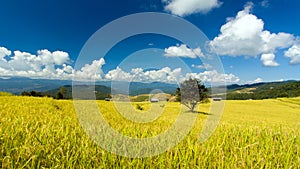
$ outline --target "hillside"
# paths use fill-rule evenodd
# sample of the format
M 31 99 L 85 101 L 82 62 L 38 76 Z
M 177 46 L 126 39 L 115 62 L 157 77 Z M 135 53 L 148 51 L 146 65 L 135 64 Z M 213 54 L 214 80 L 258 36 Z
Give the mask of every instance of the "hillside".
M 261 83 L 242 85 L 233 85 L 227 86 L 227 97 L 226 95 L 227 100 L 239 100 L 256 99 L 254 100 L 261 99 L 277 98 L 284 97 L 295 97 L 300 96 L 300 81 L 287 81 L 283 82 L 275 82 Z M 224 94 L 218 94 L 220 95 L 215 95 L 220 97 L 224 97 Z
M 300 96 L 300 81 L 285 81 L 283 82 L 268 82 L 242 85 L 234 84 L 226 86 L 227 92 L 227 99 L 232 100 L 262 99 L 282 97 L 295 97 Z M 5 79 L 0 79 L 0 91 L 8 92 L 19 95 L 21 92 L 25 91 L 29 92 L 34 91 L 39 92 L 43 94 L 48 94 L 55 97 L 56 94 L 63 85 L 67 90 L 64 98 L 72 98 L 72 81 L 53 80 L 41 79 L 19 78 L 7 78 Z M 96 98 L 101 99 L 108 97 L 109 94 L 111 94 L 111 86 L 114 95 L 119 94 L 127 95 L 128 93 L 125 89 L 129 87 L 129 96 L 136 96 L 150 93 L 157 89 L 159 89 L 163 93 L 170 94 L 174 94 L 178 85 L 158 82 L 149 83 L 131 82 L 129 85 L 128 82 L 114 82 L 112 87 L 112 82 L 108 81 L 100 81 L 95 83 Z M 213 97 L 221 97 L 225 98 L 225 94 L 220 92 L 214 92 L 218 93 L 211 96 Z M 80 86 L 83 87 L 94 87 L 91 85 L 83 82 Z M 213 91 L 217 91 L 222 87 L 215 87 Z
M 13 78 L 6 78 L 4 79 L 0 78 L 0 91 L 8 92 L 16 94 L 19 94 L 24 91 L 38 91 L 40 92 L 50 90 L 61 87 L 61 86 L 66 85 L 70 85 L 71 83 L 71 81 L 62 80 L 58 80 L 38 79 L 34 79 L 19 77 L 15 77 Z
M 126 93 L 125 96 L 123 92 L 117 89 L 112 89 L 109 87 L 101 85 L 94 85 L 96 86 L 90 85 L 77 85 L 76 88 L 77 90 L 82 91 L 83 95 L 86 91 L 94 91 L 97 100 L 103 100 L 106 98 L 110 98 L 112 94 L 116 96 L 114 98 L 118 99 L 116 98 L 120 97 L 126 97 Z M 151 86 L 151 84 L 143 84 L 142 86 L 133 88 L 139 84 L 133 84 L 135 85 L 129 87 L 131 99 L 133 101 L 145 101 L 149 100 L 150 95 L 147 93 L 151 93 L 151 91 L 155 90 L 155 85 Z M 169 100 L 169 99 L 172 95 L 168 93 L 174 93 L 173 90 L 169 89 L 170 90 L 164 90 L 168 92 L 164 93 L 156 93 L 150 97 L 156 98 L 160 100 Z M 72 86 L 70 85 L 64 85 L 66 86 L 61 86 L 66 89 L 66 93 L 64 94 L 64 98 L 67 99 L 72 99 Z M 42 92 L 41 93 L 42 95 L 46 95 L 51 96 L 55 98 L 57 93 L 59 92 L 61 87 L 55 89 Z M 83 99 L 89 99 L 88 96 L 81 95 L 80 98 Z M 137 95 L 132 95 L 135 94 Z M 121 98 L 119 99 L 122 100 Z
M 79 85 L 75 87 L 77 88 L 76 89 L 80 91 L 84 91 L 81 93 L 85 94 L 83 93 L 88 90 L 89 91 L 94 91 L 97 100 L 104 100 L 105 98 L 110 97 L 111 92 L 111 88 L 109 87 L 104 86 L 100 85 L 94 85 L 96 86 L 88 85 Z M 64 85 L 66 86 L 62 86 L 66 89 L 66 93 L 64 94 L 64 98 L 67 99 L 72 99 L 72 86 L 70 85 Z M 51 90 L 47 90 L 49 91 L 42 92 L 42 94 L 47 95 L 49 95 L 53 97 L 56 97 L 56 94 L 61 90 L 59 89 L 62 87 Z M 79 97 L 82 98 L 88 99 L 87 96 L 82 95 L 82 96 Z

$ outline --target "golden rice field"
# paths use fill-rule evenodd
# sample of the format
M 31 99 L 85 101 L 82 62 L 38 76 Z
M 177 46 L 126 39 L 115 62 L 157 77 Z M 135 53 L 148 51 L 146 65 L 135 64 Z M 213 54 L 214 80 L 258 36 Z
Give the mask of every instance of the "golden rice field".
M 226 101 L 223 115 L 218 127 L 209 140 L 203 143 L 198 142 L 203 124 L 208 116 L 205 112 L 209 111 L 210 104 L 202 104 L 199 111 L 204 113 L 186 113 L 190 116 L 197 116 L 196 123 L 186 138 L 173 148 L 159 155 L 145 158 L 130 158 L 116 155 L 103 149 L 89 138 L 79 123 L 71 100 L 54 100 L 50 98 L 43 98 L 8 96 L 0 96 L 0 168 L 273 168 L 300 168 L 300 98 L 260 100 L 232 101 Z M 180 107 L 180 103 L 156 103 L 164 110 L 160 117 L 148 123 L 135 123 L 125 119 L 119 114 L 112 102 L 98 101 L 101 113 L 111 127 L 121 133 L 132 137 L 143 138 L 154 136 L 167 130 L 175 121 L 178 116 Z M 150 103 L 133 103 L 132 108 L 139 104 L 145 109 L 140 114 L 150 109 Z

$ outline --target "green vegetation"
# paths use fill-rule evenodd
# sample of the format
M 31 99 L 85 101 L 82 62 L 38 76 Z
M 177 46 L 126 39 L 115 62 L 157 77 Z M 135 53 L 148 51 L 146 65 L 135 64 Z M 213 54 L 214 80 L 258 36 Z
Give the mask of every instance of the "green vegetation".
M 134 102 L 142 102 L 149 101 L 149 95 L 137 95 L 139 96 L 131 97 L 131 101 Z
M 29 92 L 24 91 L 19 95 L 24 96 L 29 96 L 38 97 L 42 97 L 47 96 L 45 95 L 40 92 L 33 91 Z
M 105 86 L 99 85 L 94 85 L 96 86 L 90 85 L 78 85 L 74 87 L 76 87 L 76 90 L 82 91 L 83 95 L 87 90 L 93 91 L 95 92 L 95 96 L 97 100 L 105 100 L 105 98 L 111 98 L 111 88 Z M 42 93 L 46 95 L 50 95 L 54 98 L 61 99 L 73 99 L 72 96 L 72 86 L 70 85 L 66 85 L 57 89 L 51 90 Z M 81 97 L 84 98 L 84 96 Z
M 56 94 L 56 97 L 54 98 L 59 99 L 63 99 L 66 97 L 64 96 L 67 92 L 67 90 L 63 85 L 63 88 L 62 86 Z
M 43 97 L 51 97 L 57 99 L 73 99 L 72 96 L 72 87 L 71 85 L 67 85 L 59 88 L 43 92 L 32 91 L 30 92 L 24 91 L 19 95 L 24 96 Z M 75 86 L 77 87 L 77 90 L 82 90 L 83 92 L 82 91 L 83 95 L 86 91 L 85 87 L 86 88 L 92 89 L 94 90 L 95 88 L 95 96 L 97 100 L 104 100 L 107 98 L 111 98 L 111 90 L 109 87 L 98 85 L 93 86 L 91 85 L 83 85 L 79 86 Z
M 227 97 L 228 100 L 243 100 L 252 99 L 256 100 L 265 99 L 275 98 L 290 97 L 296 97 L 300 96 L 300 82 L 294 81 L 291 81 L 287 82 L 275 82 L 263 84 L 245 85 L 244 87 L 238 88 L 234 90 L 229 90 Z
M 263 100 L 226 101 L 225 110 L 221 121 L 217 129 L 210 139 L 203 143 L 199 143 L 198 139 L 206 119 L 209 115 L 182 112 L 192 116 L 197 116 L 197 120 L 193 129 L 185 139 L 172 149 L 162 154 L 148 158 L 130 158 L 118 156 L 102 149 L 87 136 L 78 122 L 72 100 L 55 100 L 50 98 L 3 96 L 0 100 L 0 168 L 300 168 L 300 98 L 287 98 Z M 113 102 L 97 101 L 103 116 L 114 129 L 128 136 L 143 137 L 151 137 L 167 130 L 174 122 L 178 116 L 181 104 L 174 102 L 165 103 L 162 115 L 156 120 L 148 124 L 137 124 L 125 119 L 116 111 Z M 200 112 L 209 112 L 210 103 L 200 104 Z M 146 103 L 143 105 L 147 111 L 151 103 Z M 133 103 L 134 108 L 139 103 Z

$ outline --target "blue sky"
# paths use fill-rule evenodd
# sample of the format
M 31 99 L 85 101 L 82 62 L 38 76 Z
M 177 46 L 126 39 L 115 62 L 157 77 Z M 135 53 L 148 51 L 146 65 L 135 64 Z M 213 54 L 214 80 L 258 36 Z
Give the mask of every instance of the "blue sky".
M 299 12 L 300 1 L 296 0 L 285 1 L 279 0 L 259 0 L 251 1 L 241 0 L 237 1 L 215 0 L 148 0 L 98 1 L 94 0 L 86 1 L 71 1 L 49 0 L 42 1 L 32 0 L 5 0 L 1 2 L 0 18 L 1 22 L 0 31 L 0 77 L 8 77 L 21 76 L 35 78 L 58 79 L 72 79 L 75 73 L 79 78 L 94 78 L 98 80 L 127 80 L 137 76 L 136 81 L 157 81 L 172 82 L 186 76 L 187 71 L 180 65 L 186 65 L 193 72 L 189 74 L 208 82 L 212 79 L 225 78 L 228 83 L 251 83 L 264 81 L 299 80 L 300 60 L 300 31 Z M 75 69 L 76 60 L 82 48 L 88 39 L 100 28 L 118 18 L 131 14 L 139 13 L 142 12 L 159 12 L 179 16 L 197 26 L 208 37 L 210 46 L 214 48 L 214 53 L 220 57 L 224 68 L 224 72 L 219 72 L 211 69 L 209 64 L 205 64 L 195 58 L 202 54 L 196 51 L 197 46 L 191 47 L 175 39 L 160 35 L 150 34 L 140 35 L 125 39 L 110 50 L 104 58 L 97 56 L 95 60 L 82 64 L 80 70 Z

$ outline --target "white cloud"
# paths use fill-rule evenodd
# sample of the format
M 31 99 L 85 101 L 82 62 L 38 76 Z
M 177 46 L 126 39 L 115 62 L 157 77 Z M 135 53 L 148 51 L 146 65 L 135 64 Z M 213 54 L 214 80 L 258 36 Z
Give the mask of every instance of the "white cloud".
M 226 74 L 220 73 L 215 70 L 210 70 L 212 71 L 206 71 L 199 73 L 190 73 L 186 74 L 186 78 L 195 78 L 199 79 L 203 82 L 212 83 L 220 84 L 225 82 L 228 83 L 236 83 L 240 82 L 240 78 L 233 74 Z
M 227 23 L 222 26 L 220 30 L 221 33 L 210 42 L 213 51 L 220 55 L 237 56 L 245 56 L 256 57 L 259 55 L 269 53 L 275 53 L 277 49 L 281 49 L 286 48 L 292 45 L 295 41 L 295 37 L 291 34 L 281 32 L 277 33 L 270 33 L 270 31 L 264 29 L 264 22 L 255 15 L 251 14 L 251 10 L 253 5 L 252 3 L 248 3 L 242 11 L 238 12 L 235 18 L 227 18 Z
M 157 70 L 149 70 L 145 71 L 141 68 L 135 68 L 130 71 L 131 72 L 126 72 L 119 67 L 115 68 L 117 69 L 111 70 L 104 76 L 108 80 L 126 81 L 143 82 L 158 82 L 175 83 L 180 81 L 182 77 L 181 68 L 177 68 L 173 70 L 170 69 L 172 68 L 167 67 Z
M 61 51 L 55 51 L 52 53 L 46 49 L 42 50 L 40 50 L 37 52 L 41 62 L 46 65 L 49 64 L 61 65 L 68 62 L 70 59 L 68 53 Z
M 69 64 L 70 60 L 68 53 L 60 51 L 51 52 L 46 49 L 43 50 L 39 50 L 36 55 L 26 52 L 14 51 L 13 54 L 8 61 L 0 61 L 0 77 L 11 77 L 15 76 L 45 79 L 50 79 L 71 80 L 77 78 L 73 80 L 82 81 L 105 80 L 145 82 L 155 82 L 178 83 L 187 78 L 192 77 L 198 78 L 204 82 L 220 83 L 225 81 L 230 82 L 238 82 L 239 78 L 232 74 L 221 74 L 215 71 L 207 71 L 200 73 L 193 73 L 183 74 L 181 68 L 170 69 L 170 67 L 166 67 L 156 70 L 143 70 L 143 68 L 135 68 L 128 72 L 125 71 L 118 67 L 104 74 L 101 67 L 105 64 L 105 60 L 101 58 L 83 66 L 80 70 L 76 70 Z M 5 56 L 10 55 L 8 51 L 1 48 L 6 53 Z M 211 66 L 207 64 L 203 64 L 203 68 Z M 200 66 L 193 65 L 196 67 L 200 68 Z
M 222 4 L 217 0 L 161 0 L 165 3 L 167 3 L 166 7 L 165 5 L 165 10 L 170 12 L 173 14 L 181 16 L 184 16 L 196 13 L 206 13 L 215 8 L 219 7 Z
M 127 72 L 123 71 L 120 67 L 117 67 L 117 68 L 108 72 L 105 76 L 107 80 L 128 81 L 139 82 L 158 82 L 175 83 L 179 83 L 184 80 L 190 78 L 195 78 L 199 79 L 203 82 L 206 83 L 210 83 L 221 84 L 225 82 L 228 83 L 236 83 L 240 82 L 240 78 L 236 76 L 233 74 L 225 74 L 219 73 L 215 70 L 210 71 L 206 71 L 199 73 L 188 73 L 184 75 L 181 68 L 172 69 L 168 67 L 165 67 L 158 70 L 155 70 L 145 71 L 141 68 L 137 68 L 133 69 L 129 72 Z
M 258 78 L 253 81 L 254 83 L 258 83 L 263 82 L 263 79 L 259 77 L 260 78 Z
M 262 54 L 261 59 L 262 62 L 264 66 L 268 66 L 272 67 L 279 66 L 279 64 L 273 59 L 275 59 L 275 55 L 271 53 L 269 54 Z
M 212 66 L 210 64 L 204 63 L 202 64 L 204 65 L 196 65 L 194 64 L 190 65 L 194 68 L 201 69 L 212 69 Z
M 119 67 L 115 68 L 117 69 L 111 70 L 105 75 L 105 77 L 107 80 L 120 81 L 131 81 L 132 77 L 133 76 L 129 73 L 124 71 Z
M 278 34 L 272 33 L 271 33 L 268 31 L 263 31 L 261 35 L 262 39 L 264 43 L 263 47 L 261 52 L 264 53 L 272 52 L 273 54 L 276 50 L 277 49 L 283 49 L 289 47 L 295 42 L 295 37 L 291 34 L 282 32 L 276 33 Z
M 246 81 L 245 84 L 252 84 L 259 83 L 263 82 L 263 79 L 260 77 L 259 77 L 254 80 Z
M 36 55 L 26 52 L 14 51 L 12 56 L 11 51 L 10 51 L 3 47 L 0 48 L 2 55 L 9 56 L 8 60 L 4 59 L 0 60 L 0 76 L 18 76 L 34 78 L 57 79 L 66 79 L 64 78 L 71 79 L 72 74 L 68 73 L 62 74 L 64 72 L 70 72 L 71 66 L 65 65 L 70 62 L 70 59 L 68 53 L 60 51 L 51 52 L 46 49 L 38 51 Z
M 269 0 L 264 0 L 260 2 L 260 5 L 265 8 L 269 7 L 270 5 Z
M 285 56 L 291 59 L 290 64 L 300 64 L 300 45 L 294 45 L 286 51 L 284 53 Z
M 4 47 L 0 47 L 0 60 L 7 61 L 3 58 L 6 56 L 7 56 L 11 55 L 11 51 L 7 49 Z
M 68 53 L 60 51 L 51 52 L 45 49 L 37 51 L 38 55 L 34 55 L 27 52 L 15 51 L 14 50 L 14 55 L 10 57 L 10 59 L 5 66 L 2 63 L 0 66 L 9 70 L 14 71 L 24 71 L 20 74 L 27 74 L 25 72 L 31 71 L 38 72 L 43 72 L 54 73 L 55 71 L 55 66 L 60 66 L 65 63 L 68 63 L 70 60 Z M 34 74 L 32 72 L 28 74 L 30 75 Z
M 202 57 L 204 57 L 204 55 L 201 50 L 200 47 L 193 49 L 188 48 L 186 44 L 182 44 L 179 46 L 172 46 L 164 50 L 165 52 L 164 56 L 169 57 L 179 57 L 192 58 L 196 58 L 197 56 Z
M 104 75 L 105 76 L 102 70 L 102 66 L 105 64 L 105 60 L 102 58 L 98 59 L 100 60 L 95 60 L 90 64 L 85 64 L 80 70 L 76 70 L 74 73 L 76 78 L 75 80 L 82 81 L 89 81 L 100 80 L 104 79 Z M 68 69 L 70 73 L 71 68 L 67 68 Z

